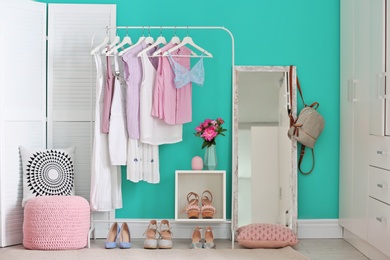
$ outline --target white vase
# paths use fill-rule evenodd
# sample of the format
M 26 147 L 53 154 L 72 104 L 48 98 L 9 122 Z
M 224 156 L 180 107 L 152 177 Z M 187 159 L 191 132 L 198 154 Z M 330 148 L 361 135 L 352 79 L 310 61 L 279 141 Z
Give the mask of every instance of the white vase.
M 214 170 L 216 169 L 218 164 L 217 159 L 216 149 L 216 145 L 211 145 L 210 147 L 206 147 L 205 150 L 204 159 L 203 161 L 205 170 Z

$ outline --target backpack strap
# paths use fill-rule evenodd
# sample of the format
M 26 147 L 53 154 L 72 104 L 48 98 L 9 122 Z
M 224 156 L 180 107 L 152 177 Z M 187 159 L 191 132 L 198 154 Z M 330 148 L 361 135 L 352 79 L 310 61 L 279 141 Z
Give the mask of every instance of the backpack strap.
M 306 146 L 302 145 L 301 144 L 300 158 L 299 156 L 298 167 L 299 171 L 304 175 L 308 175 L 309 174 L 313 171 L 315 164 L 315 162 L 314 149 L 311 149 L 312 153 L 312 159 L 313 163 L 311 169 L 307 172 L 302 171 L 301 169 L 301 165 L 305 152 L 305 150 Z
M 312 108 L 317 109 L 319 107 L 319 103 L 318 102 L 314 102 L 309 106 Z
M 290 65 L 289 70 L 289 90 L 290 94 L 289 95 L 290 107 L 288 110 L 288 115 L 290 119 L 290 127 L 292 126 L 295 121 L 292 114 L 293 109 L 292 106 L 293 102 L 292 101 L 292 75 L 293 67 L 294 66 Z M 308 106 L 307 105 L 304 100 L 302 91 L 300 85 L 299 78 L 298 80 L 298 75 L 296 75 L 296 82 L 299 93 L 304 107 Z M 315 104 L 313 103 L 311 106 L 312 106 Z

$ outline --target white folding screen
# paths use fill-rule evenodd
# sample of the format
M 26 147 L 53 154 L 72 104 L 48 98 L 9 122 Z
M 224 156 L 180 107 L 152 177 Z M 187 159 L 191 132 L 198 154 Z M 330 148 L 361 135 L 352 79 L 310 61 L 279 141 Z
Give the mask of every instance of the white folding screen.
M 95 106 L 95 84 L 96 74 L 95 63 L 91 55 L 91 40 L 93 35 L 98 29 L 116 26 L 116 5 L 55 4 L 48 4 L 48 11 L 48 129 L 48 148 L 60 148 L 72 146 L 76 146 L 75 173 L 75 185 L 76 195 L 83 196 L 89 201 L 90 195 L 91 165 L 91 159 L 93 139 L 93 125 Z M 93 216 L 95 220 L 107 220 L 112 217 L 110 212 L 94 212 Z M 95 36 L 95 43 L 100 43 L 106 35 L 106 30 L 101 30 Z M 101 223 L 101 229 L 106 232 L 109 223 Z M 109 31 L 112 39 L 116 32 Z M 95 236 L 99 233 L 95 231 Z
M 51 148 L 76 147 L 75 178 L 76 194 L 89 199 L 90 181 L 90 171 L 94 110 L 95 70 L 93 61 L 90 55 L 92 36 L 96 30 L 107 26 L 112 28 L 116 23 L 116 5 L 64 5 L 50 4 L 47 18 L 46 4 L 32 1 L 9 1 L 9 3 L 0 2 L 0 199 L 0 247 L 22 243 L 23 210 L 21 206 L 22 196 L 22 172 L 18 147 L 23 145 L 33 149 Z M 96 41 L 101 41 L 105 36 L 103 32 L 95 37 Z M 46 45 L 46 29 L 48 33 L 48 42 Z M 107 214 L 99 217 L 107 218 Z
M 32 148 L 41 149 L 46 147 L 46 4 L 38 3 L 31 1 L 17 2 L 9 1 L 9 3 L 0 3 L 0 140 L 0 247 L 22 243 L 23 210 L 21 206 L 22 196 L 22 172 L 18 147 L 22 145 Z
M 70 146 L 76 146 L 75 178 L 76 194 L 89 199 L 90 195 L 90 174 L 93 125 L 95 102 L 95 64 L 90 55 L 92 37 L 96 30 L 106 27 L 116 26 L 116 5 L 83 5 L 49 4 L 48 9 L 48 148 L 62 148 Z M 106 32 L 102 31 L 96 38 L 97 42 L 102 41 Z

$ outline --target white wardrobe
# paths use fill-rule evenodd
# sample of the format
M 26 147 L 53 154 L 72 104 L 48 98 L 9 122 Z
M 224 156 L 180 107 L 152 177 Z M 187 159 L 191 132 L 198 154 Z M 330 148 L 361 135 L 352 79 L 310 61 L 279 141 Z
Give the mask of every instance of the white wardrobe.
M 386 36 L 389 32 L 388 17 L 390 18 L 389 7 L 386 0 L 340 0 L 340 20 L 341 24 L 340 31 L 340 192 L 339 223 L 344 229 L 344 238 L 371 259 L 390 259 L 390 135 L 390 108 L 385 95 L 390 92 L 390 84 L 388 76 L 389 67 L 386 63 L 389 57 Z
M 94 110 L 95 100 L 95 66 L 90 54 L 92 36 L 97 29 L 116 26 L 116 5 L 75 5 L 47 4 L 30 1 L 7 1 L 10 3 L 0 3 L 0 172 L 0 247 L 22 243 L 23 208 L 21 207 L 22 193 L 22 171 L 18 149 L 19 145 L 37 149 L 48 148 L 62 148 L 72 146 L 76 146 L 75 175 L 76 194 L 89 199 L 91 177 L 90 172 Z M 96 41 L 102 41 L 105 32 L 95 37 Z

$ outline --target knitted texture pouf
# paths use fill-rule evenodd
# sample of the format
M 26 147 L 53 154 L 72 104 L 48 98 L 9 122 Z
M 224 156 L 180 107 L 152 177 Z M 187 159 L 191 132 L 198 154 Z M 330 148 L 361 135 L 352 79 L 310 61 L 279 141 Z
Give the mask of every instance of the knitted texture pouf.
M 78 249 L 85 247 L 87 243 L 88 234 L 90 226 L 90 209 L 88 201 L 82 197 L 78 196 L 44 196 L 32 198 L 28 200 L 24 208 L 23 239 L 23 244 L 26 249 L 47 250 L 55 250 Z

